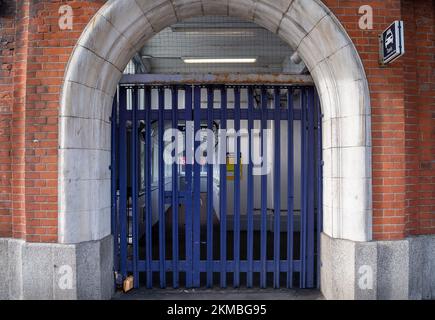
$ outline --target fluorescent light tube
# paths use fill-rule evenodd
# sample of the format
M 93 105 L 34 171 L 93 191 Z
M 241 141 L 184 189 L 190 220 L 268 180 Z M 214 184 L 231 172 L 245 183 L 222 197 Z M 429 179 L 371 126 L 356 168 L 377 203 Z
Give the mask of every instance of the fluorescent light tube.
M 244 37 L 251 36 L 255 36 L 255 28 L 248 28 L 244 29 L 240 28 L 187 28 L 182 28 L 176 27 L 178 28 L 172 28 L 172 32 L 177 33 L 184 33 L 187 35 L 197 35 L 202 36 L 206 35 L 211 36 L 239 36 L 243 35 Z
M 185 63 L 190 64 L 221 64 L 240 63 L 240 64 L 247 63 L 255 63 L 257 60 L 257 58 L 182 58 Z

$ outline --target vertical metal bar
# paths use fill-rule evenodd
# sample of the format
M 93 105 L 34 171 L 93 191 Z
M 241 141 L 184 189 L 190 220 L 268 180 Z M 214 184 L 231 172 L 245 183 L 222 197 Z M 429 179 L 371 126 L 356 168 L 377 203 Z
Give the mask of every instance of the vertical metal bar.
M 234 176 L 235 174 L 234 185 L 234 262 L 235 266 L 234 271 L 234 287 L 237 288 L 240 286 L 240 177 L 241 167 L 240 163 L 241 159 L 241 151 L 240 134 L 239 136 L 240 128 L 240 87 L 234 87 L 235 105 L 235 116 L 234 123 L 236 134 L 236 141 L 235 164 L 235 169 Z
M 267 190 L 267 171 L 266 167 L 268 166 L 267 159 L 267 138 L 266 134 L 267 126 L 267 112 L 268 102 L 267 91 L 266 87 L 262 87 L 261 92 L 261 141 L 262 167 L 263 165 L 261 180 L 261 236 L 260 234 L 261 242 L 260 258 L 261 262 L 260 287 L 265 289 L 267 285 Z
M 186 152 L 186 186 L 185 188 L 186 194 L 188 193 L 192 194 L 192 160 L 189 156 L 193 151 L 193 141 L 194 137 L 189 137 L 188 133 L 190 129 L 192 117 L 192 86 L 185 86 L 185 98 L 186 120 L 186 134 L 185 138 Z M 193 270 L 192 260 L 193 254 L 193 242 L 192 225 L 193 227 L 192 218 L 192 197 L 188 197 L 185 202 L 186 236 L 186 287 L 191 288 L 193 284 L 192 278 Z
M 308 134 L 308 141 L 307 145 L 308 151 L 308 168 L 307 172 L 308 176 L 307 193 L 307 247 L 306 251 L 307 257 L 307 287 L 312 288 L 314 285 L 314 200 L 314 194 L 315 190 L 314 177 L 315 168 L 314 157 L 314 148 L 315 144 L 314 127 L 314 88 L 311 87 L 307 89 L 308 98 L 307 102 Z
M 317 267 L 317 288 L 320 289 L 320 275 L 321 255 L 321 251 L 320 240 L 322 229 L 322 224 L 323 214 L 322 216 L 323 206 L 322 182 L 323 180 L 323 161 L 322 134 L 322 125 L 323 117 L 320 102 L 316 92 L 316 94 L 317 123 L 317 165 L 318 169 L 317 178 L 317 195 L 318 199 L 317 208 Z
M 178 215 L 179 204 L 178 195 L 178 136 L 176 136 L 174 142 L 176 147 L 175 150 L 175 161 L 172 165 L 172 232 L 173 230 L 172 239 L 173 245 L 172 243 L 173 250 L 172 254 L 173 266 L 173 287 L 178 289 L 179 285 L 179 243 L 178 226 L 179 228 Z M 172 89 L 172 128 L 178 132 L 178 89 L 175 85 Z
M 304 88 L 301 91 L 301 174 L 301 214 L 300 245 L 301 245 L 300 252 L 301 269 L 300 274 L 300 288 L 306 288 L 306 230 L 307 194 L 306 190 L 307 176 L 307 165 L 306 161 L 307 156 L 306 147 L 306 129 L 307 125 L 306 120 L 306 92 Z
M 146 232 L 145 236 L 146 242 L 146 284 L 147 288 L 152 288 L 153 285 L 152 280 L 152 209 L 151 193 L 152 173 L 152 145 L 151 134 L 152 130 L 151 123 L 151 87 L 145 87 L 145 123 L 146 121 L 145 130 L 145 184 L 146 182 L 145 191 L 145 224 Z
M 280 94 L 280 88 L 276 87 L 274 91 L 274 96 L 275 108 L 274 112 L 275 118 L 275 138 L 274 145 L 275 149 L 274 156 L 274 186 L 273 190 L 274 196 L 274 288 L 280 288 L 280 226 L 281 204 L 281 186 L 280 182 L 281 176 L 281 141 L 280 137 L 281 133 L 281 117 Z
M 208 135 L 207 160 L 207 218 L 207 287 L 213 287 L 213 218 L 214 214 L 213 205 L 213 186 L 214 182 L 213 173 L 213 165 L 211 162 L 210 154 L 212 154 L 213 149 L 214 145 L 210 147 L 211 142 L 213 137 Z M 213 119 L 214 97 L 214 92 L 213 87 L 207 87 L 207 124 L 209 133 L 213 131 Z
M 194 186 L 193 221 L 193 229 L 194 227 L 193 236 L 193 287 L 200 287 L 200 240 L 201 242 L 200 233 L 201 213 L 200 200 L 201 192 L 200 188 L 201 186 L 201 182 L 200 169 L 201 171 L 200 163 L 198 163 L 198 159 L 195 159 L 194 164 Z M 201 129 L 201 87 L 195 85 L 194 90 L 194 130 L 195 136 Z M 200 142 L 195 139 L 194 144 L 194 150 L 199 150 Z
M 253 88 L 251 85 L 248 89 L 248 137 L 249 141 L 248 156 L 248 162 L 247 185 L 248 189 L 247 200 L 247 213 L 248 217 L 247 234 L 247 256 L 248 262 L 247 285 L 248 288 L 252 288 L 253 284 L 253 256 L 254 238 L 253 229 L 254 221 L 253 223 L 254 195 L 254 189 L 253 166 L 253 161 L 252 157 L 253 147 L 253 140 L 252 135 L 254 124 L 253 118 L 254 106 L 254 95 Z
M 227 217 L 226 207 L 227 203 L 227 181 L 226 158 L 226 136 L 220 141 L 220 148 L 224 148 L 220 152 L 220 156 L 225 158 L 220 160 L 220 228 L 220 262 L 221 266 L 220 285 L 222 288 L 226 288 L 227 284 L 227 276 L 226 272 L 227 268 L 227 235 L 226 231 L 227 227 L 226 225 Z M 227 91 L 225 87 L 221 89 L 221 122 L 220 129 L 226 131 L 227 127 Z
M 165 262 L 166 256 L 165 229 L 166 225 L 165 220 L 165 180 L 164 159 L 163 155 L 164 149 L 164 140 L 163 142 L 165 124 L 164 123 L 165 92 L 164 87 L 159 87 L 158 92 L 158 106 L 159 110 L 158 115 L 158 156 L 159 160 L 158 167 L 159 172 L 158 177 L 158 188 L 159 216 L 159 247 L 160 269 L 160 287 L 165 289 L 166 285 L 166 269 Z
M 111 194 L 111 232 L 113 236 L 114 244 L 114 269 L 117 273 L 119 270 L 119 249 L 118 238 L 119 240 L 118 231 L 118 216 L 117 209 L 118 211 L 117 199 L 118 181 L 117 158 L 119 153 L 118 146 L 118 114 L 117 93 L 114 99 L 112 110 L 111 121 L 111 131 L 112 129 L 111 138 Z
M 288 107 L 288 154 L 288 193 L 287 216 L 287 259 L 288 263 L 287 274 L 287 288 L 293 288 L 293 259 L 294 227 L 294 115 L 293 92 L 293 88 L 289 86 L 288 91 Z
M 127 275 L 127 250 L 128 234 L 127 230 L 128 226 L 127 221 L 127 143 L 126 114 L 126 93 L 127 89 L 124 87 L 120 87 L 119 99 L 120 103 L 120 137 L 119 141 L 120 145 L 120 165 L 119 169 L 120 177 L 119 175 L 120 183 L 120 209 L 119 213 L 120 229 L 120 268 L 123 279 L 125 279 Z
M 138 228 L 138 185 L 139 181 L 138 172 L 138 136 L 137 113 L 139 102 L 138 88 L 133 88 L 132 111 L 131 152 L 131 175 L 130 179 L 132 194 L 132 238 L 133 260 L 133 275 L 134 287 L 139 288 L 138 255 L 139 257 Z

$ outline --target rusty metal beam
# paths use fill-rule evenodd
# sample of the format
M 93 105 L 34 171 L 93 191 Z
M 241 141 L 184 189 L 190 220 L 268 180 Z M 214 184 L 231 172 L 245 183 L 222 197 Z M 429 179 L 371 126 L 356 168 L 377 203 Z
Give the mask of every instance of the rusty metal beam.
M 276 74 L 178 74 L 174 75 L 162 74 L 130 74 L 128 75 L 123 75 L 119 83 L 123 85 L 141 84 L 156 85 L 183 84 L 236 84 L 240 85 L 245 84 L 280 84 L 287 85 L 291 84 L 298 85 L 314 85 L 313 78 L 309 75 L 298 75 Z

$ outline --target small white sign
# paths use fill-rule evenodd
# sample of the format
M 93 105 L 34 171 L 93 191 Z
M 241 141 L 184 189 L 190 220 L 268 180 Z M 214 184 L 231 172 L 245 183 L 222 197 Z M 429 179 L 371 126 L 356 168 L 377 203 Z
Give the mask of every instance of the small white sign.
M 405 54 L 404 35 L 404 26 L 403 21 L 396 21 L 391 25 L 382 33 L 380 42 L 382 47 L 380 51 L 382 56 L 381 60 L 383 64 L 388 64 Z

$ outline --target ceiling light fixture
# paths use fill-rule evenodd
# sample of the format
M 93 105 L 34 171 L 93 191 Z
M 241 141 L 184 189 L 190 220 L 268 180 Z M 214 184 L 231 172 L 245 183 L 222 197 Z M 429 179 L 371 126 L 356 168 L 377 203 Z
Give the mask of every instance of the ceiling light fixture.
M 238 63 L 240 64 L 255 63 L 257 62 L 257 58 L 182 58 L 184 62 L 184 63 L 191 64 L 229 64 Z
M 261 28 L 251 27 L 242 28 L 240 27 L 209 27 L 200 26 L 196 27 L 171 27 L 171 31 L 175 33 L 199 34 L 203 34 L 214 35 L 212 34 L 221 35 L 243 35 L 247 36 L 250 35 L 254 35 L 256 31 L 261 30 Z

